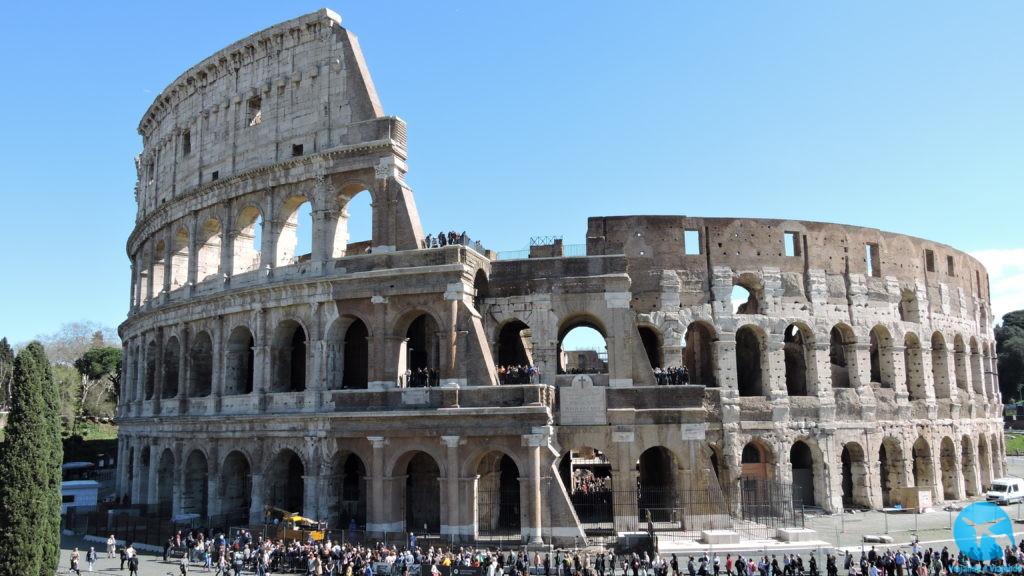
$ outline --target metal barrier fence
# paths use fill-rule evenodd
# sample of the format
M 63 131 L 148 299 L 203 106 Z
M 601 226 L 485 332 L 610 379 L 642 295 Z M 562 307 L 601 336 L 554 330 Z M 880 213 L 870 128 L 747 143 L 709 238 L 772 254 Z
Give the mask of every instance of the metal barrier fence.
M 794 489 L 792 485 L 758 477 L 740 476 L 740 516 L 744 519 L 760 525 L 775 527 L 805 527 L 805 519 L 802 508 L 794 507 Z

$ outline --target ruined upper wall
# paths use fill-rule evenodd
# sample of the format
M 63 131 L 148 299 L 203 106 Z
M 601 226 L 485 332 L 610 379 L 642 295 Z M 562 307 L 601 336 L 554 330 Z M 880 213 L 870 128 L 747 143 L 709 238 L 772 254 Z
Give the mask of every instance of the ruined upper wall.
M 384 115 L 355 36 L 340 26 L 340 16 L 325 9 L 285 22 L 252 35 L 213 54 L 177 78 L 153 102 L 137 128 L 143 137 L 144 150 L 137 159 L 138 181 L 136 192 L 140 220 L 167 201 L 205 184 L 280 161 L 329 149 L 390 136 L 385 126 L 378 130 L 374 120 Z

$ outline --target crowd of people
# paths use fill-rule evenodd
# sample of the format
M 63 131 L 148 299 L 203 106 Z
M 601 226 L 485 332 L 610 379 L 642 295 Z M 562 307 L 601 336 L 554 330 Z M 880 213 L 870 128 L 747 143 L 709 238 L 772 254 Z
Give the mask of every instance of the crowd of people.
M 689 373 L 686 366 L 680 367 L 670 367 L 663 369 L 660 367 L 654 367 L 654 373 L 655 379 L 658 385 L 684 385 L 689 384 Z
M 591 475 L 579 475 L 574 480 L 573 493 L 591 494 L 601 492 L 607 492 L 611 490 L 610 483 L 610 478 L 606 477 L 598 477 Z
M 451 231 L 446 233 L 442 231 L 436 237 L 428 234 L 425 239 L 425 248 L 436 248 L 459 244 L 473 247 L 479 251 L 482 251 L 479 242 L 472 242 L 465 231 L 458 233 Z
M 401 387 L 435 387 L 439 385 L 439 373 L 436 369 L 425 367 L 414 369 L 407 369 L 402 377 L 400 384 Z
M 539 372 L 533 365 L 512 365 L 510 366 L 498 366 L 497 371 L 500 384 L 529 384 L 536 383 L 539 379 Z

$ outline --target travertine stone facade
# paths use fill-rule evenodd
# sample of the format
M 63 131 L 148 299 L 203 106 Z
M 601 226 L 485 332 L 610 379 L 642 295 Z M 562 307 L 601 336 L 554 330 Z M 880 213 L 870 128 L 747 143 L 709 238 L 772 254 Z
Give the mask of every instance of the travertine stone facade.
M 684 517 L 693 490 L 718 495 L 733 513 L 740 511 L 741 476 L 793 484 L 800 503 L 835 511 L 845 504 L 876 508 L 899 500 L 904 487 L 925 485 L 937 501 L 967 497 L 1005 470 L 987 274 L 975 259 L 948 246 L 878 230 L 815 222 L 651 216 L 590 218 L 585 256 L 563 258 L 560 244 L 534 250 L 533 259 L 503 260 L 463 245 L 427 248 L 406 174 L 405 124 L 383 113 L 355 37 L 326 9 L 273 27 L 220 50 L 179 77 L 154 102 L 139 126 L 145 147 L 138 159 L 138 218 L 127 247 L 132 264 L 131 311 L 121 330 L 126 355 L 119 413 L 122 434 L 119 490 L 134 503 L 154 504 L 163 514 L 223 515 L 227 523 L 260 522 L 266 504 L 374 532 L 422 530 L 468 540 L 510 527 L 530 543 L 568 541 L 586 534 L 585 520 L 574 506 L 570 459 L 606 466 L 616 490 L 655 486 Z M 576 325 L 595 328 L 607 341 L 607 374 L 559 374 L 562 338 Z M 372 198 L 372 239 L 349 239 L 347 205 L 359 193 Z M 533 364 L 541 374 L 529 384 L 499 385 L 498 365 Z M 691 385 L 657 386 L 654 368 L 686 365 Z M 618 531 L 637 529 L 638 510 L 616 505 L 612 522 Z M 434 371 L 434 387 L 413 387 L 409 372 Z M 750 292 L 746 304 L 732 301 L 736 285 Z M 299 237 L 309 238 L 310 254 L 295 254 Z M 299 221 L 300 206 L 312 206 L 312 222 Z

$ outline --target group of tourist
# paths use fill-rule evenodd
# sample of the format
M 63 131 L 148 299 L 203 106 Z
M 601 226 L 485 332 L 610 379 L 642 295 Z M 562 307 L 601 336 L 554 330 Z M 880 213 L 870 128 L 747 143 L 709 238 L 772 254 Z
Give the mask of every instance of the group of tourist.
M 606 477 L 597 477 L 590 475 L 583 475 L 576 478 L 574 482 L 573 491 L 575 493 L 589 494 L 593 493 L 610 491 L 610 478 Z
M 654 373 L 655 379 L 658 385 L 684 385 L 689 384 L 689 373 L 686 366 L 680 367 L 670 367 L 663 369 L 660 367 L 654 367 Z
M 407 369 L 404 374 L 400 383 L 400 387 L 435 387 L 439 385 L 439 375 L 438 371 L 432 368 L 423 367 L 415 369 Z
M 1024 565 L 1024 539 L 1016 546 L 1006 545 L 1003 550 L 1003 557 L 986 564 L 970 558 L 962 551 L 956 554 L 952 553 L 947 546 L 938 551 L 931 548 L 923 550 L 915 540 L 909 553 L 901 549 L 880 551 L 876 551 L 874 547 L 860 555 L 859 560 L 855 560 L 852 554 L 847 553 L 844 562 L 844 567 L 850 576 L 943 576 L 965 572 L 986 574 L 991 573 L 1016 572 L 1006 568 Z
M 425 239 L 425 247 L 430 248 L 435 248 L 458 244 L 467 245 L 469 239 L 465 232 L 457 233 L 453 231 L 446 232 L 441 232 L 435 237 L 428 234 Z
M 539 371 L 533 365 L 512 365 L 510 366 L 498 366 L 497 371 L 500 384 L 529 384 L 536 383 L 539 379 Z

